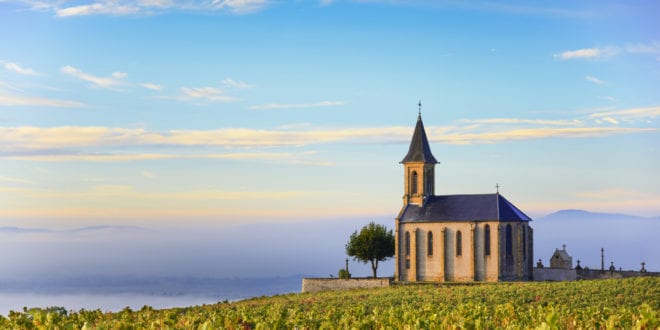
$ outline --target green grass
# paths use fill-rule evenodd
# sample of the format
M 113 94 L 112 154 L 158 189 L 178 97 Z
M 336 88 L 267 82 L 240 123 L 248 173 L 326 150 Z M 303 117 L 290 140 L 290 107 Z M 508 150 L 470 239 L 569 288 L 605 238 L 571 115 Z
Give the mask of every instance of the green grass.
M 251 299 L 239 302 L 160 310 L 145 307 L 138 311 L 125 310 L 114 313 L 103 313 L 99 311 L 82 311 L 63 315 L 61 310 L 34 309 L 21 312 L 12 312 L 9 317 L 0 319 L 0 328 L 19 329 L 290 329 L 443 329 L 452 328 L 485 329 L 505 328 L 574 329 L 656 329 L 660 328 L 660 278 L 647 277 L 618 280 L 604 280 L 545 283 L 541 282 L 488 284 L 468 286 L 452 286 L 431 284 L 396 286 L 388 288 L 284 295 Z

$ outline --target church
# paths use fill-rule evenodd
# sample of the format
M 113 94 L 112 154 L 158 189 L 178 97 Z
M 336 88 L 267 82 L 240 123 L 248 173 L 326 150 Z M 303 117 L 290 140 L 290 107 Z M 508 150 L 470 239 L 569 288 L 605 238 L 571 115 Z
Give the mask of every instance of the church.
M 533 272 L 533 231 L 530 225 L 531 219 L 499 193 L 487 194 L 435 195 L 434 170 L 438 162 L 431 151 L 420 113 L 417 121 L 408 152 L 401 162 L 404 168 L 404 185 L 403 206 L 395 221 L 395 281 L 469 282 L 480 281 L 490 282 L 532 280 Z

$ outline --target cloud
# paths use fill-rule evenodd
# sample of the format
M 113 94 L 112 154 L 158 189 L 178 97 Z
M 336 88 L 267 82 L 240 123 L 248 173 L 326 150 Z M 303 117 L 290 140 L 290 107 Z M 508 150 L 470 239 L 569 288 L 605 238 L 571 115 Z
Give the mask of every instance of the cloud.
M 4 65 L 5 69 L 24 75 L 37 76 L 38 74 L 36 71 L 30 68 L 24 68 L 13 62 L 6 62 Z
M 159 91 L 163 89 L 164 88 L 160 85 L 152 83 L 142 83 L 141 86 L 147 89 L 153 90 L 155 91 Z
M 591 59 L 611 57 L 617 55 L 622 54 L 649 55 L 656 56 L 660 55 L 660 42 L 654 41 L 646 44 L 629 44 L 625 46 L 615 46 L 596 48 L 587 48 L 565 51 L 554 55 L 555 58 L 563 60 L 580 59 Z
M 78 107 L 82 107 L 85 105 L 82 103 L 77 101 L 65 100 L 53 99 L 36 96 L 30 96 L 10 94 L 4 93 L 0 90 L 0 106 L 35 106 L 56 107 L 69 108 Z
M 626 46 L 625 49 L 628 53 L 637 54 L 647 54 L 656 55 L 660 54 L 660 42 L 655 41 L 647 44 L 631 44 Z
M 74 151 L 70 153 L 60 153 L 41 153 L 3 156 L 0 152 L 0 158 L 25 161 L 52 162 L 119 162 L 150 161 L 170 159 L 216 159 L 239 160 L 261 161 L 276 162 L 297 165 L 320 166 L 333 166 L 333 162 L 321 161 L 308 158 L 312 153 L 288 153 L 266 152 L 224 153 L 197 154 L 153 153 L 117 154 L 84 154 Z M 140 174 L 147 178 L 154 178 L 149 176 L 151 172 L 144 171 Z
M 588 75 L 585 77 L 585 81 L 586 80 L 593 83 L 601 85 L 605 84 L 605 82 L 604 81 L 592 76 Z
M 489 143 L 552 138 L 584 138 L 601 137 L 617 135 L 656 132 L 660 130 L 653 128 L 635 128 L 613 127 L 591 127 L 561 128 L 544 127 L 540 128 L 513 129 L 494 132 L 479 132 L 475 133 L 465 132 L 454 133 L 450 132 L 440 135 L 435 135 L 430 138 L 432 141 L 445 143 L 462 144 Z
M 7 182 L 25 184 L 35 184 L 35 182 L 33 181 L 28 180 L 19 178 L 14 178 L 10 177 L 0 176 L 0 182 Z
M 642 108 L 636 108 L 602 112 L 598 112 L 590 114 L 588 118 L 599 120 L 610 121 L 608 122 L 617 121 L 614 118 L 625 121 L 644 120 L 653 119 L 660 116 L 660 107 L 646 107 Z
M 166 8 L 170 7 L 174 5 L 174 1 L 172 0 L 138 0 L 138 4 L 141 6 L 146 7 L 151 7 Z
M 228 77 L 221 81 L 222 84 L 228 87 L 239 89 L 247 89 L 255 87 L 242 81 L 236 81 Z
M 183 87 L 179 89 L 183 95 L 177 99 L 181 100 L 203 100 L 215 102 L 236 102 L 241 100 L 237 98 L 226 94 L 225 94 L 224 90 L 213 87 L 205 87 L 199 87 L 195 88 L 189 87 Z
M 601 121 L 597 120 L 597 123 L 600 123 L 600 121 L 605 122 L 612 124 L 619 124 L 619 121 L 611 117 L 603 117 L 599 120 Z
M 13 159 L 61 161 L 123 161 L 186 158 L 247 159 L 276 160 L 308 160 L 305 154 L 251 152 L 247 153 L 225 153 L 216 151 L 221 150 L 290 147 L 295 148 L 312 145 L 340 143 L 365 143 L 374 144 L 409 143 L 412 128 L 399 126 L 332 129 L 312 129 L 274 130 L 239 128 L 228 128 L 213 130 L 172 130 L 163 132 L 121 128 L 68 126 L 44 128 L 43 127 L 0 127 L 0 140 L 3 144 L 0 148 L 0 157 Z M 581 126 L 569 121 L 567 126 L 545 125 L 538 127 L 505 127 L 473 125 L 450 127 L 428 127 L 429 138 L 434 142 L 458 144 L 491 143 L 535 139 L 556 138 L 583 138 L 656 132 L 658 128 Z M 602 121 L 619 118 L 658 116 L 660 108 L 650 108 L 645 110 L 633 109 L 600 114 L 591 114 L 589 118 Z M 143 152 L 154 147 L 163 148 L 172 147 L 179 151 L 175 154 Z M 118 154 L 108 151 L 121 147 L 124 153 Z
M 126 83 L 122 80 L 127 77 L 127 74 L 122 72 L 114 72 L 108 77 L 98 77 L 84 72 L 80 69 L 68 65 L 61 68 L 61 72 L 91 83 L 95 87 L 111 89 L 122 85 Z
M 268 0 L 211 0 L 211 6 L 215 8 L 224 9 L 228 9 L 232 12 L 240 14 L 243 14 L 257 11 L 263 8 L 267 4 Z
M 554 120 L 532 119 L 505 118 L 504 118 L 492 118 L 488 119 L 464 119 L 459 121 L 461 122 L 479 124 L 523 124 L 540 125 L 563 126 L 579 126 L 583 124 L 581 120 Z
M 107 1 L 109 2 L 99 2 L 90 4 L 74 6 L 56 10 L 55 12 L 57 16 L 62 17 L 78 16 L 99 15 L 105 14 L 106 15 L 123 15 L 136 14 L 140 12 L 140 7 L 128 4 L 125 5 L 118 2 Z
M 338 107 L 346 105 L 346 102 L 340 101 L 320 101 L 322 102 L 310 103 L 293 103 L 289 104 L 273 103 L 251 106 L 247 108 L 253 110 L 269 110 L 292 109 L 312 108 L 329 107 Z
M 236 14 L 244 14 L 256 12 L 266 7 L 270 1 L 266 0 L 218 0 L 200 1 L 178 0 L 109 0 L 83 1 L 61 0 L 52 2 L 42 1 L 23 1 L 31 5 L 31 10 L 44 11 L 50 11 L 59 17 L 71 17 L 101 15 L 122 16 L 129 16 L 150 15 L 162 13 L 169 11 L 203 12 L 216 11 L 224 11 Z
M 565 60 L 583 58 L 588 59 L 601 57 L 604 53 L 603 50 L 596 48 L 584 48 L 586 49 L 581 49 L 569 51 L 565 51 L 561 53 L 553 55 L 555 56 L 553 57 Z

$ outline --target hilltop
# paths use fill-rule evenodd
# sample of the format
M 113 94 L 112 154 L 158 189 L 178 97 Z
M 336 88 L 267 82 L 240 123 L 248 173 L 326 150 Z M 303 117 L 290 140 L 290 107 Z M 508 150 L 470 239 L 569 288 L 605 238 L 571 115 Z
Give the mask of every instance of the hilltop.
M 28 328 L 32 326 L 93 329 L 98 328 L 125 328 L 229 329 L 322 328 L 435 328 L 442 329 L 452 326 L 467 328 L 529 328 L 539 326 L 543 328 L 640 328 L 652 329 L 660 326 L 660 278 L 635 278 L 634 279 L 568 282 L 526 282 L 460 285 L 420 284 L 398 286 L 382 289 L 325 292 L 314 294 L 291 294 L 251 299 L 232 303 L 227 302 L 202 306 L 156 310 L 146 306 L 137 312 L 128 309 L 115 313 L 103 313 L 99 310 L 74 312 L 64 316 L 64 310 L 56 308 L 48 310 L 36 309 L 10 313 L 9 318 L 0 318 L 0 328 Z

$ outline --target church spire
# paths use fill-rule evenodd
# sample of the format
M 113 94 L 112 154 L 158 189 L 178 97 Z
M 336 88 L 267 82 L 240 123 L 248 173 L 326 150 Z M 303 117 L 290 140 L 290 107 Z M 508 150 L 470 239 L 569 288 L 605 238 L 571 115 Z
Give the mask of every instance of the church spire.
M 412 138 L 407 155 L 404 158 L 400 163 L 420 162 L 425 163 L 430 163 L 435 164 L 439 162 L 435 158 L 431 152 L 427 137 L 422 120 L 421 115 L 421 101 L 420 103 L 420 111 Z

